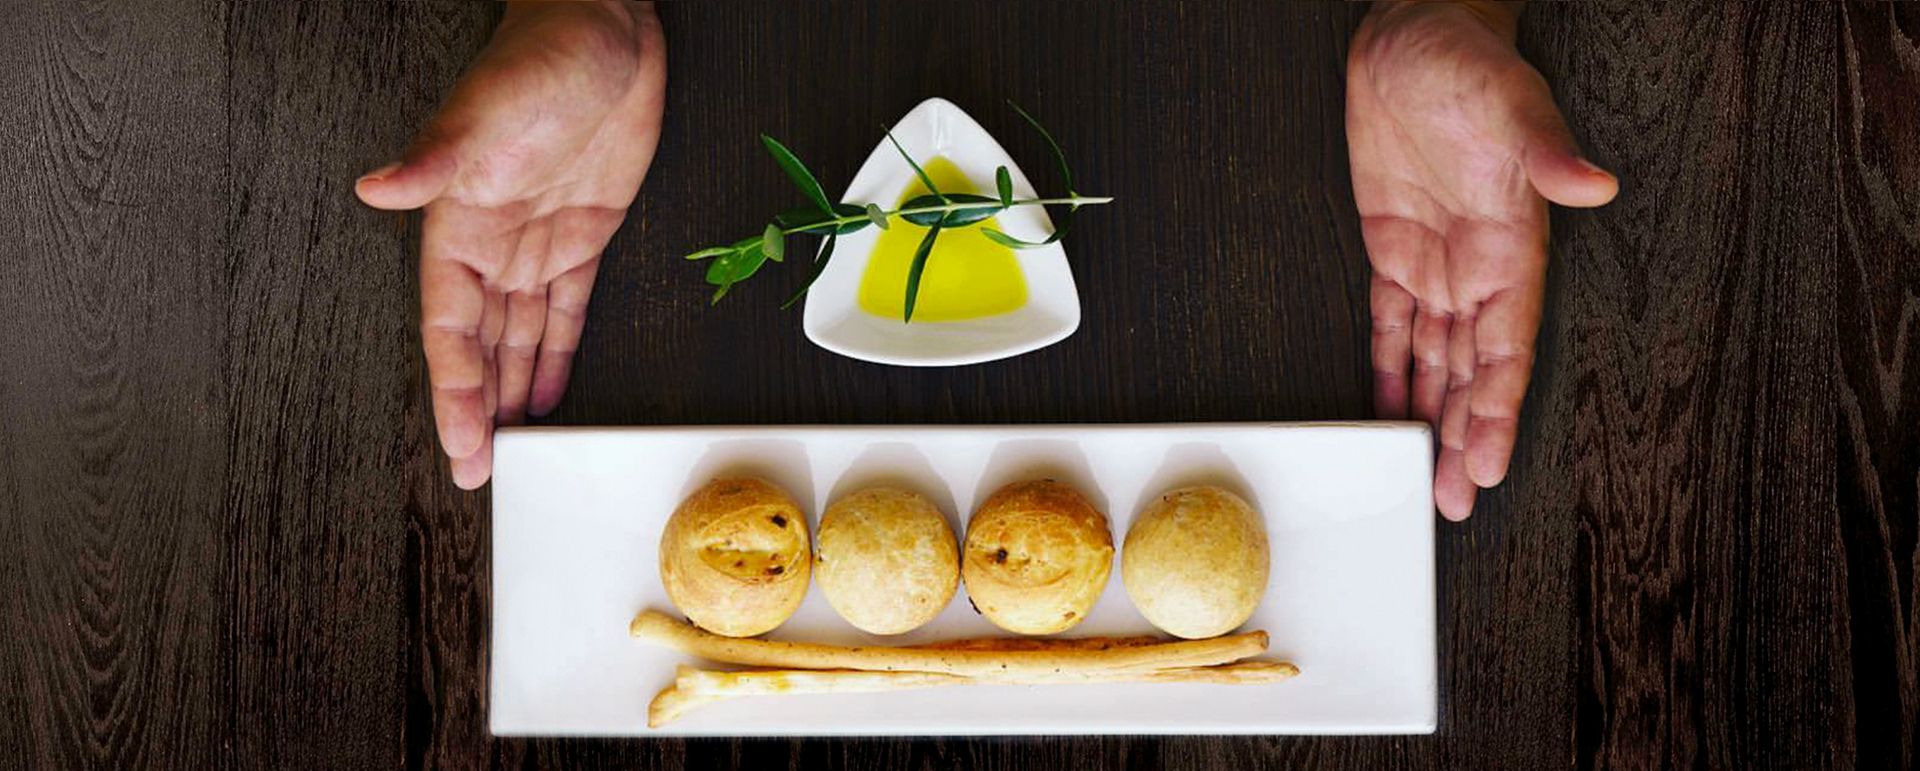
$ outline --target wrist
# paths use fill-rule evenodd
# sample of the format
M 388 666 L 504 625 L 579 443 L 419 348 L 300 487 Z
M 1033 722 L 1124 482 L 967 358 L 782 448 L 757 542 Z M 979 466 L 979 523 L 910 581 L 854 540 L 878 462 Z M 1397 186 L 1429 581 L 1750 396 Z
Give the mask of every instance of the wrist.
M 1376 0 L 1369 15 L 1384 15 L 1447 8 L 1463 11 L 1509 42 L 1517 38 L 1518 17 L 1526 4 L 1520 0 Z

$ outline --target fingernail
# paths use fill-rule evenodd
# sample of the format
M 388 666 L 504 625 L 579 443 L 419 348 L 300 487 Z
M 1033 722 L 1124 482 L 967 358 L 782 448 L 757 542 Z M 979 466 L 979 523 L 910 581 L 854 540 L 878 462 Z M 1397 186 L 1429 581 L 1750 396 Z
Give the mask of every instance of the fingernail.
M 1585 158 L 1577 158 L 1578 163 L 1590 174 L 1612 179 L 1614 175 Z
M 403 165 L 399 162 L 393 162 L 362 175 L 355 183 L 381 180 L 398 170 Z

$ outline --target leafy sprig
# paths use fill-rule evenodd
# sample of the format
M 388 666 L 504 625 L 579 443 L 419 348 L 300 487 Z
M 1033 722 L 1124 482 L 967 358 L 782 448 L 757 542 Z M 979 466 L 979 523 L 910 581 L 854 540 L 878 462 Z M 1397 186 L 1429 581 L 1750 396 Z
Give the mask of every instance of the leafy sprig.
M 1110 203 L 1111 197 L 1080 195 L 1074 188 L 1064 153 L 1052 135 L 1026 111 L 1009 102 L 1015 111 L 1041 135 L 1050 150 L 1067 191 L 1063 196 L 1015 199 L 1009 168 L 1000 165 L 995 172 L 995 196 L 943 192 L 887 130 L 887 137 L 928 191 L 889 210 L 876 203 L 833 203 L 817 179 L 787 147 L 768 135 L 761 135 L 762 143 L 809 203 L 775 215 L 758 236 L 688 254 L 686 260 L 711 260 L 705 280 L 716 288 L 711 301 L 717 303 L 736 284 L 756 274 L 768 261 L 783 262 L 789 235 L 825 235 L 825 243 L 811 263 L 804 281 L 781 307 L 786 309 L 800 300 L 824 271 L 840 236 L 871 225 L 885 231 L 894 217 L 927 228 L 909 267 L 902 320 L 910 322 L 917 303 L 921 280 L 937 239 L 942 232 L 977 224 L 1015 206 L 1067 206 L 1053 233 L 1041 241 L 1025 241 L 988 226 L 981 229 L 982 235 L 1004 246 L 1019 249 L 1040 247 L 1059 241 L 1067 231 L 1071 215 L 1083 206 Z

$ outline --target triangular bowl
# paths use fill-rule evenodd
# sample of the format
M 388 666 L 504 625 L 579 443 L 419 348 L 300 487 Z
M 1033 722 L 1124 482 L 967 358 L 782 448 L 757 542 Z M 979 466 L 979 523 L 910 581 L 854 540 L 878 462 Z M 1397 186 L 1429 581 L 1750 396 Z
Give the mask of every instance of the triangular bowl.
M 1066 338 L 1078 328 L 1081 312 L 1073 277 L 1060 243 L 1014 251 L 1028 288 L 1028 303 L 1013 312 L 966 321 L 906 323 L 865 312 L 858 302 L 858 289 L 879 234 L 876 227 L 841 236 L 832 260 L 806 296 L 803 325 L 807 338 L 821 347 L 852 358 L 899 366 L 953 366 L 993 361 L 1033 351 Z M 891 130 L 903 148 L 921 163 L 942 155 L 955 164 L 976 188 L 989 194 L 995 189 L 995 169 L 1002 165 L 1009 169 L 1015 198 L 1036 197 L 1034 188 L 1020 168 L 993 137 L 961 108 L 942 98 L 930 98 L 909 111 Z M 840 200 L 856 204 L 875 202 L 890 208 L 914 180 L 913 171 L 883 135 Z M 1002 229 L 1016 238 L 1037 242 L 1053 232 L 1050 219 L 1040 206 L 1011 207 L 995 216 Z

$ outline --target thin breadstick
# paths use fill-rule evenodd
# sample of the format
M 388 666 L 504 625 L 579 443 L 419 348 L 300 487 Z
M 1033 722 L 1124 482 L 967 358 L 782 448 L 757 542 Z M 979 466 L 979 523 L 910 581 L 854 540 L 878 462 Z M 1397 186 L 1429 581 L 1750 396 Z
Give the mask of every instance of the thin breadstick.
M 695 708 L 726 699 L 757 695 L 867 693 L 971 685 L 1028 685 L 1143 682 L 1248 685 L 1279 682 L 1295 676 L 1299 669 L 1289 662 L 1247 661 L 1208 667 L 1186 667 L 1133 672 L 1110 672 L 1087 676 L 1036 675 L 1032 676 L 991 675 L 975 677 L 925 672 L 839 670 L 764 670 L 729 672 L 680 667 L 675 683 L 656 697 L 649 711 L 649 727 L 659 727 Z
M 1267 645 L 1267 633 L 1259 631 L 1199 640 L 1186 640 L 1100 650 L 1028 650 L 1016 651 L 948 650 L 889 647 L 849 647 L 725 637 L 705 632 L 657 611 L 643 611 L 632 620 L 629 631 L 635 637 L 709 660 L 772 668 L 934 672 L 970 676 L 997 674 L 1008 676 L 1034 676 L 1050 674 L 1083 677 L 1096 674 L 1217 665 L 1263 653 Z
M 1187 667 L 1136 672 L 1116 672 L 1087 676 L 1045 675 L 1023 676 L 988 675 L 975 677 L 923 672 L 882 672 L 858 670 L 767 670 L 721 671 L 684 667 L 679 668 L 675 685 L 691 695 L 726 696 L 791 693 L 863 693 L 961 685 L 1037 685 L 1130 682 L 1193 682 L 1219 684 L 1253 684 L 1275 682 L 1297 675 L 1299 669 L 1289 662 L 1244 661 L 1208 667 Z
M 916 649 L 945 650 L 1015 651 L 1020 650 L 1054 651 L 1065 650 L 1105 650 L 1162 643 L 1170 640 L 1151 636 L 1132 636 L 1128 637 L 1049 638 L 982 638 L 955 640 L 909 646 Z
M 649 706 L 648 726 L 656 728 L 694 709 L 724 699 L 719 697 L 709 697 L 693 695 L 679 689 L 675 686 L 670 686 L 656 695 Z

